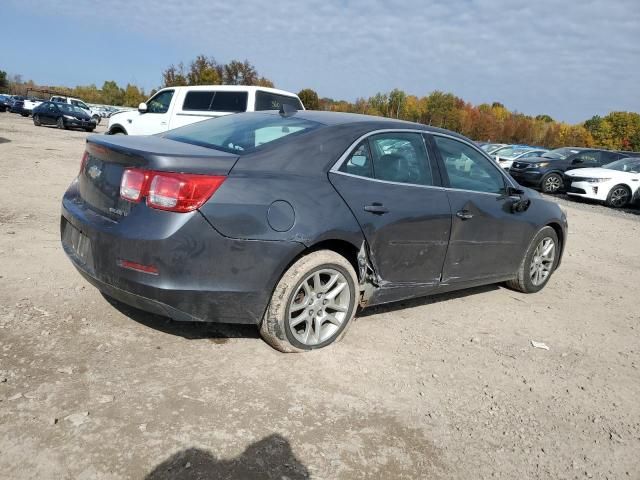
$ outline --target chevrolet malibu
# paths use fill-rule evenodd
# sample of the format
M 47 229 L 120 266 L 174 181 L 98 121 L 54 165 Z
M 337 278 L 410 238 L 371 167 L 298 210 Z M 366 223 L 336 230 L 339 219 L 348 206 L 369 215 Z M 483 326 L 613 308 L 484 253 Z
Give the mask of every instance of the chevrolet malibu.
M 78 176 L 63 196 L 61 234 L 63 249 L 82 276 L 106 295 L 129 305 L 177 320 L 256 324 L 265 340 L 279 351 L 296 352 L 325 347 L 343 336 L 358 308 L 504 281 L 511 288 L 528 293 L 541 291 L 561 262 L 567 231 L 566 216 L 556 204 L 518 185 L 473 142 L 455 133 L 412 123 L 353 114 L 286 110 L 244 113 L 208 120 L 153 136 L 89 136 Z

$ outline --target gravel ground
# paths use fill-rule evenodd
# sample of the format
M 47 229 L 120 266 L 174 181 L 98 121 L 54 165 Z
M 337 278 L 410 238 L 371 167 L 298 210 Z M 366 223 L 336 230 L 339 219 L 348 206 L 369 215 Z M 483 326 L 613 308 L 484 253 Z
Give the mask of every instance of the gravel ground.
M 496 285 L 363 311 L 342 342 L 326 349 L 304 355 L 282 355 L 260 340 L 256 328 L 176 323 L 110 302 L 82 280 L 64 256 L 59 243 L 59 200 L 79 168 L 86 133 L 34 127 L 30 119 L 0 113 L 0 461 L 3 479 L 244 479 L 248 478 L 381 479 L 583 478 L 640 479 L 640 309 L 640 217 L 635 209 L 618 213 L 601 206 L 560 200 L 569 215 L 570 237 L 563 265 L 540 294 L 524 295 Z M 532 347 L 531 339 L 547 343 L 549 351 Z

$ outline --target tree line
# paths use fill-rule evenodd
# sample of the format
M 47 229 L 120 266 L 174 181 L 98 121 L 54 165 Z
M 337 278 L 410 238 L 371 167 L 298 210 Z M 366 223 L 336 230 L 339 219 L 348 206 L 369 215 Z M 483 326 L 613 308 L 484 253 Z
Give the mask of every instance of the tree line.
M 535 145 L 550 148 L 565 146 L 601 147 L 611 149 L 640 151 L 640 114 L 632 112 L 612 112 L 603 117 L 597 115 L 582 123 L 573 124 L 557 121 L 545 114 L 532 116 L 509 110 L 501 103 L 473 105 L 451 93 L 435 91 L 421 98 L 398 89 L 365 98 L 358 98 L 353 102 L 321 97 L 313 89 L 305 88 L 298 93 L 306 109 L 357 113 L 401 119 L 448 129 L 462 134 L 477 141 Z M 199 55 L 187 65 L 181 63 L 167 67 L 161 74 L 163 87 L 190 85 L 253 85 L 273 87 L 275 83 L 258 73 L 257 69 L 247 60 L 233 60 L 228 63 L 219 63 L 212 57 Z M 95 85 L 68 87 L 45 87 L 36 85 L 32 80 L 24 82 L 19 75 L 9 76 L 0 69 L 0 91 L 26 94 L 28 89 L 48 89 L 80 98 L 89 103 L 134 107 L 155 93 L 155 89 L 148 92 L 131 83 L 122 88 L 114 81 L 105 81 L 100 89 Z

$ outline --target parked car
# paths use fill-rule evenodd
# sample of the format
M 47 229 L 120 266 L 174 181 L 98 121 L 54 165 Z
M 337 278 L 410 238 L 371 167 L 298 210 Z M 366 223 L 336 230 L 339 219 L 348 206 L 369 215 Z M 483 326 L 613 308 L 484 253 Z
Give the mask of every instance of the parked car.
M 508 170 L 512 166 L 513 161 L 522 159 L 538 157 L 549 150 L 542 148 L 511 146 L 499 150 L 498 153 L 492 155 L 501 167 Z
M 481 147 L 486 153 L 490 155 L 494 153 L 497 150 L 501 148 L 509 146 L 507 144 L 499 143 L 488 143 L 486 144 L 485 144 Z
M 248 111 L 279 110 L 284 103 L 300 110 L 305 108 L 296 94 L 271 88 L 249 86 L 214 86 L 171 87 L 160 90 L 147 103 L 141 103 L 137 111 L 131 111 L 115 113 L 110 116 L 107 134 L 147 135 L 155 134 L 210 118 Z
M 497 282 L 524 292 L 541 291 L 560 263 L 567 232 L 566 216 L 557 205 L 531 190 L 521 188 L 471 141 L 455 133 L 418 124 L 369 116 L 334 112 L 292 111 L 287 105 L 280 111 L 244 113 L 211 119 L 153 136 L 89 136 L 79 174 L 62 199 L 61 237 L 64 250 L 80 273 L 105 294 L 129 305 L 179 320 L 257 324 L 265 340 L 281 351 L 300 351 L 323 347 L 342 337 L 357 308 Z
M 87 105 L 86 103 L 79 99 L 70 97 L 62 96 L 52 96 L 50 99 L 51 102 L 66 103 L 77 107 L 83 110 L 89 117 L 93 119 L 96 125 L 99 125 L 101 120 L 101 116 L 98 112 Z
M 22 114 L 24 103 L 25 97 L 16 95 L 11 98 L 11 102 L 10 111 L 11 113 L 15 113 Z
M 5 95 L 0 95 L 0 111 L 3 112 L 7 111 L 8 108 L 10 108 L 10 97 Z
M 95 121 L 81 108 L 67 103 L 49 102 L 44 102 L 33 110 L 33 121 L 35 126 L 48 125 L 56 125 L 59 129 L 78 128 L 83 129 L 88 132 L 93 131 L 96 127 Z
M 43 100 L 32 97 L 24 99 L 22 107 L 21 115 L 27 117 L 31 115 L 34 109 L 38 106 L 43 103 Z
M 631 157 L 617 160 L 600 168 L 586 168 L 575 170 L 570 170 L 565 173 L 565 182 L 568 186 L 567 191 L 568 195 L 601 201 L 611 207 L 620 208 L 625 206 L 638 197 L 640 182 L 640 157 Z
M 547 193 L 554 193 L 560 191 L 564 188 L 563 176 L 565 171 L 572 169 L 592 167 L 599 167 L 621 158 L 630 155 L 626 152 L 570 147 L 563 147 L 545 153 L 536 158 L 523 159 L 513 162 L 509 172 L 516 181 L 523 185 L 531 185 Z

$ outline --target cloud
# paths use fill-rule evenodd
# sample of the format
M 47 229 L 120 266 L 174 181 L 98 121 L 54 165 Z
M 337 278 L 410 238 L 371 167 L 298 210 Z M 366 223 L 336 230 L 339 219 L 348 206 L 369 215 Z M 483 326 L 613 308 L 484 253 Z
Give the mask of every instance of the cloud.
M 233 58 L 248 59 L 257 66 L 260 73 L 274 80 L 277 86 L 296 91 L 305 87 L 315 88 L 321 95 L 352 100 L 396 87 L 421 96 L 435 89 L 449 91 L 475 103 L 497 101 L 528 114 L 547 113 L 555 118 L 577 121 L 616 109 L 640 111 L 640 97 L 637 86 L 640 69 L 640 3 L 636 0 L 586 0 L 579 2 L 548 0 L 468 0 L 434 1 L 412 0 L 376 2 L 368 0 L 249 1 L 217 2 L 198 0 L 187 2 L 114 0 L 100 4 L 76 0 L 57 1 L 9 0 L 20 12 L 49 12 L 57 18 L 69 17 L 107 26 L 111 37 L 124 30 L 133 30 L 161 44 L 178 44 L 181 51 L 190 52 L 185 61 L 202 52 L 224 62 Z M 165 66 L 181 59 L 167 58 Z

